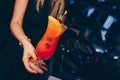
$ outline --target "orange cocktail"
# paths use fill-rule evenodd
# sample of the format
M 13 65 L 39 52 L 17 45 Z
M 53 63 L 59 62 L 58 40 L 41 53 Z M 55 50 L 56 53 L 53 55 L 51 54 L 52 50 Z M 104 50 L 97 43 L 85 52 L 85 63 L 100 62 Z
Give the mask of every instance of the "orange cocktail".
M 51 57 L 54 53 L 56 49 L 58 43 L 61 36 L 66 30 L 68 28 L 63 27 L 63 26 L 58 20 L 51 16 L 49 16 L 49 20 L 48 25 L 46 31 L 41 39 L 38 43 L 36 47 L 36 53 L 39 59 L 46 60 L 50 58 L 51 58 Z

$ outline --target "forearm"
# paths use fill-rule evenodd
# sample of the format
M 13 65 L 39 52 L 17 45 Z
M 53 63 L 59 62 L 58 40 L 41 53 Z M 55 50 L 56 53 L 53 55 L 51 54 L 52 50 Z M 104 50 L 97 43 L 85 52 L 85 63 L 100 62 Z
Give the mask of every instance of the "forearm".
M 23 29 L 22 27 L 23 19 L 27 6 L 28 2 L 28 0 L 15 0 L 14 11 L 13 9 L 13 14 L 10 25 L 10 29 L 12 33 L 19 42 L 24 46 L 30 44 L 29 40 L 27 39 Z
M 24 47 L 28 45 L 31 45 L 30 41 L 25 34 L 24 30 L 23 29 L 21 24 L 14 21 L 12 21 L 10 25 L 10 29 L 12 33 L 15 37 L 22 45 Z

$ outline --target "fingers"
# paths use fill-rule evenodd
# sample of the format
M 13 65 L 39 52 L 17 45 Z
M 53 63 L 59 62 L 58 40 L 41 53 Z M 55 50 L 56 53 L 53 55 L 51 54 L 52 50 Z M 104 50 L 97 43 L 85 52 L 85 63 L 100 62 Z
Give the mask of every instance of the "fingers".
M 23 62 L 25 67 L 28 72 L 35 74 L 40 73 L 40 74 L 44 74 L 44 71 L 48 71 L 48 70 L 45 66 L 46 64 L 42 61 L 44 60 L 36 62 L 31 58 L 33 57 L 29 57 L 27 58 L 23 58 Z
M 34 51 L 31 51 L 31 53 L 25 52 L 23 56 L 23 63 L 24 63 L 24 65 L 27 71 L 31 73 L 37 74 L 37 73 L 43 74 L 44 73 L 44 71 L 47 71 L 47 68 L 45 67 L 46 65 L 43 60 L 40 60 L 37 58 L 36 53 Z M 39 60 L 39 61 L 38 61 Z
M 29 62 L 30 62 L 28 57 L 27 59 L 25 58 L 23 58 L 23 62 L 25 67 L 28 72 L 36 74 L 38 72 L 34 70 L 30 67 Z
M 34 54 L 31 54 L 32 59 L 35 61 L 37 60 L 36 52 L 34 50 Z
M 45 71 L 49 71 L 48 70 L 45 66 L 46 66 L 45 62 L 42 60 L 38 60 L 36 64 L 38 67 Z
M 45 71 L 49 71 L 48 70 L 45 66 L 41 65 L 40 68 Z
M 29 62 L 31 68 L 41 74 L 42 74 L 45 72 L 41 69 L 43 68 L 38 67 L 35 63 L 31 62 Z

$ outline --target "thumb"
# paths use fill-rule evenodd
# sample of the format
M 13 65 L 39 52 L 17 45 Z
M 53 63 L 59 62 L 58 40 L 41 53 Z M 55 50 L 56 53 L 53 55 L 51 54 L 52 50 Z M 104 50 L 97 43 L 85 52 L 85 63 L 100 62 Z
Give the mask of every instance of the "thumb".
M 35 50 L 32 55 L 31 53 L 31 55 L 34 61 L 38 60 L 37 59 L 37 56 Z

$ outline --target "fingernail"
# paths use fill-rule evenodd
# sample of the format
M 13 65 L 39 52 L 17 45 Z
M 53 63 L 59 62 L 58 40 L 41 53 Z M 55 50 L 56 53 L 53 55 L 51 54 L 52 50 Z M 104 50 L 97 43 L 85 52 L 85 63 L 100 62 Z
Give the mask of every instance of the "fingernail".
M 36 62 L 39 61 L 39 58 L 36 58 Z
M 33 74 L 37 74 L 37 72 L 33 72 Z

